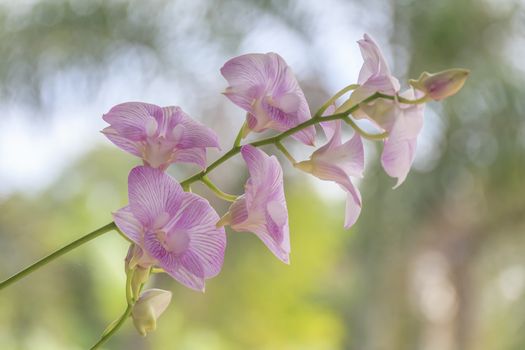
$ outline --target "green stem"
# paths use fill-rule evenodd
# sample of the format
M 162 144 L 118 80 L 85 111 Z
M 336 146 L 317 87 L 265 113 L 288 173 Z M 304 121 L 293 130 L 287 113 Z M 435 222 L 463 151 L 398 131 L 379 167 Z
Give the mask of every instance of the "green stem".
M 244 135 L 245 129 L 247 126 L 247 125 L 246 121 L 245 121 L 239 131 L 234 142 L 234 143 L 233 147 L 237 147 L 241 145 L 240 144 Z
M 343 119 L 348 125 L 352 126 L 353 129 L 363 137 L 370 140 L 382 140 L 388 137 L 388 133 L 384 132 L 379 134 L 372 134 L 367 132 L 362 129 L 349 117 Z
M 322 115 L 330 105 L 332 105 L 335 101 L 348 92 L 355 89 L 360 86 L 357 84 L 352 84 L 345 87 L 339 91 L 332 97 L 324 103 L 316 113 L 313 118 L 317 118 L 322 116 Z
M 285 156 L 291 163 L 293 165 L 297 163 L 293 156 L 292 156 L 283 144 L 279 141 L 278 140 L 275 144 L 275 145 Z
M 376 94 L 378 98 L 388 99 L 390 100 L 394 100 L 397 98 L 398 101 L 405 104 L 420 104 L 424 103 L 428 101 L 428 96 L 426 95 L 420 98 L 413 100 L 407 99 L 402 97 L 398 95 L 394 96 L 381 93 L 377 92 Z
M 134 297 L 131 294 L 131 283 L 133 276 L 134 271 L 127 274 L 126 283 L 126 293 L 127 305 L 126 309 L 123 314 L 106 329 L 100 339 L 90 350 L 94 350 L 98 348 L 109 340 L 122 326 L 127 319 L 131 314 L 134 304 L 138 298 L 138 296 Z
M 117 229 L 114 221 L 108 224 L 84 236 L 61 248 L 49 255 L 36 262 L 23 270 L 10 277 L 4 281 L 0 283 L 0 290 L 8 286 L 45 265 L 57 258 L 63 255 L 81 245 L 109 231 Z
M 215 193 L 216 196 L 227 201 L 234 202 L 237 198 L 237 196 L 229 194 L 226 193 L 220 190 L 207 176 L 204 176 L 199 180 L 203 183 L 211 190 Z

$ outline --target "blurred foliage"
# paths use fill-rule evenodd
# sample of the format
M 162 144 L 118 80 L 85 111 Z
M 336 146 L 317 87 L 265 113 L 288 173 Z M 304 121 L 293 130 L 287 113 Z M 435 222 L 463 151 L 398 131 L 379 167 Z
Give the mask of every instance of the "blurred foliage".
M 378 18 L 391 20 L 380 30 L 390 35 L 395 71 L 416 78 L 422 70 L 435 71 L 456 66 L 472 69 L 471 77 L 460 94 L 443 103 L 430 103 L 427 108 L 428 141 L 420 138 L 421 148 L 429 148 L 401 188 L 391 191 L 393 183 L 373 160 L 360 187 L 365 205 L 359 222 L 349 233 L 342 230 L 343 203 L 328 201 L 311 188 L 305 177 L 288 169 L 287 187 L 292 233 L 292 264 L 288 267 L 279 263 L 253 235 L 230 233 L 224 271 L 208 283 L 206 295 L 190 292 L 164 276 L 156 277 L 153 285 L 174 291 L 173 303 L 160 320 L 158 331 L 141 339 L 129 322 L 106 347 L 117 349 L 287 349 L 517 350 L 525 348 L 525 315 L 525 235 L 525 141 L 525 77 L 523 64 L 517 65 L 518 46 L 523 44 L 525 5 L 509 0 L 459 0 L 386 2 L 377 0 L 351 2 L 355 11 L 347 14 L 365 29 Z M 43 1 L 24 7 L 17 16 L 13 6 L 0 6 L 0 48 L 4 58 L 0 68 L 2 98 L 21 103 L 40 103 L 45 77 L 71 64 L 92 78 L 94 90 L 108 72 L 101 68 L 117 49 L 153 52 L 155 67 L 180 78 L 177 84 L 203 86 L 208 78 L 196 75 L 191 57 L 209 46 L 226 55 L 234 54 L 248 27 L 268 15 L 308 45 L 312 39 L 315 19 L 296 1 L 221 1 L 213 2 L 154 1 L 154 5 L 144 2 Z M 126 244 L 116 233 L 108 233 L 2 292 L 0 300 L 0 349 L 84 349 L 95 341 L 104 327 L 124 309 L 123 266 Z M 126 203 L 126 176 L 136 160 L 113 149 L 99 148 L 70 166 L 54 184 L 39 194 L 15 194 L 0 203 L 0 276 L 7 276 L 45 254 L 110 220 L 110 212 Z M 243 181 L 227 180 L 244 171 L 235 164 L 217 172 L 226 189 L 238 192 Z M 316 101 L 331 94 L 320 86 L 324 76 L 309 76 L 306 94 Z M 184 24 L 189 13 L 199 25 L 199 33 Z M 175 6 L 180 16 L 165 18 L 168 6 Z M 221 214 L 227 209 L 223 203 L 211 200 Z M 179 178 L 186 172 L 176 169 L 174 174 Z M 185 12 L 186 5 L 200 10 Z M 175 47 L 184 53 L 172 55 Z

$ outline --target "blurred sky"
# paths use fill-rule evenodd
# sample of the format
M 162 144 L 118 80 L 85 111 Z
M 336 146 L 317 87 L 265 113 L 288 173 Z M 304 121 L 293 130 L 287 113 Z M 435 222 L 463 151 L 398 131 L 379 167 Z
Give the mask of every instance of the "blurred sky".
M 38 87 L 41 106 L 24 105 L 24 100 L 15 95 L 1 101 L 0 136 L 0 191 L 4 196 L 14 191 L 30 192 L 41 189 L 55 179 L 68 164 L 100 143 L 110 144 L 99 132 L 105 125 L 100 116 L 114 105 L 126 101 L 142 101 L 163 105 L 179 105 L 196 118 L 200 118 L 208 106 L 216 106 L 227 102 L 220 94 L 226 85 L 219 72 L 220 66 L 234 54 L 275 51 L 283 56 L 301 80 L 314 75 L 324 77 L 319 83 L 331 92 L 355 81 L 362 61 L 356 43 L 366 29 L 379 40 L 387 57 L 391 58 L 384 30 L 388 27 L 388 16 L 379 16 L 373 20 L 381 23 L 380 31 L 368 30 L 374 27 L 373 21 L 365 28 L 359 23 L 354 24 L 345 17 L 351 4 L 334 0 L 322 2 L 312 0 L 301 2 L 301 9 L 309 19 L 309 26 L 313 34 L 312 41 L 307 43 L 295 32 L 270 15 L 264 16 L 247 29 L 238 49 L 228 55 L 220 48 L 214 47 L 202 33 L 203 8 L 210 6 L 208 1 L 165 2 L 161 9 L 138 3 L 128 9 L 130 17 L 149 18 L 160 35 L 162 55 L 167 61 L 160 62 L 157 56 L 140 47 L 121 47 L 116 39 L 107 50 L 101 62 L 95 68 L 75 61 L 57 69 L 45 69 Z M 4 1 L 7 15 L 6 26 L 14 38 L 22 28 L 32 8 L 33 1 Z M 191 64 L 189 74 L 202 83 L 187 89 L 185 80 L 177 78 L 165 70 L 177 69 L 180 60 Z M 71 7 L 81 15 L 96 9 L 83 1 L 71 1 Z M 59 21 L 60 12 L 42 18 L 47 26 Z M 226 106 L 237 123 L 242 123 L 242 111 Z M 61 50 L 52 46 L 40 55 L 50 55 L 53 62 L 53 50 Z M 15 71 L 20 63 L 13 60 L 5 62 Z M 233 135 L 226 135 L 223 145 L 229 143 Z M 329 25 L 335 22 L 342 24 L 337 26 Z M 97 76 L 94 82 L 92 76 L 98 72 Z M 39 67 L 46 64 L 38 61 Z

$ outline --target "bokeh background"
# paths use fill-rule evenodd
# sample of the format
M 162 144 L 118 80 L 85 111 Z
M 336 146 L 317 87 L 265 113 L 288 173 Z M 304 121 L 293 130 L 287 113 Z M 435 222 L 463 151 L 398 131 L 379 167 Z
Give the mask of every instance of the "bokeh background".
M 313 110 L 337 90 L 355 81 L 362 61 L 355 41 L 367 31 L 381 44 L 394 72 L 404 83 L 424 70 L 434 71 L 457 66 L 471 69 L 472 75 L 460 94 L 442 103 L 429 103 L 415 163 L 406 183 L 397 190 L 378 164 L 380 145 L 367 142 L 367 176 L 359 184 L 365 202 L 360 221 L 349 231 L 343 230 L 344 196 L 337 187 L 297 172 L 283 160 L 291 222 L 292 264 L 285 267 L 251 234 L 230 233 L 223 273 L 208 282 L 205 295 L 190 291 L 165 276 L 156 276 L 150 285 L 174 291 L 174 298 L 154 334 L 141 339 L 129 321 L 105 347 L 109 349 L 208 350 L 238 349 L 481 350 L 525 350 L 525 60 L 525 2 L 509 0 L 371 0 L 243 1 L 239 0 L 145 1 L 1 1 L 0 7 L 0 280 L 53 250 L 112 220 L 110 212 L 127 203 L 126 175 L 138 160 L 118 150 L 98 132 L 105 126 L 100 116 L 112 106 L 125 101 L 143 101 L 164 105 L 181 105 L 189 114 L 213 127 L 220 135 L 223 148 L 227 150 L 243 120 L 243 112 L 219 94 L 226 85 L 218 70 L 226 60 L 241 53 L 276 51 L 294 68 Z M 128 244 L 115 233 L 109 233 L 72 252 L 0 293 L 0 349 L 86 349 L 96 341 L 104 328 L 125 309 L 123 260 Z M 237 158 L 211 175 L 223 189 L 239 194 L 247 174 L 241 161 Z M 196 170 L 190 166 L 173 166 L 169 172 L 180 180 Z M 193 190 L 209 198 L 220 214 L 228 207 L 197 185 Z M 288 145 L 300 160 L 310 152 L 292 141 Z M 209 159 L 218 158 L 219 152 L 210 152 Z

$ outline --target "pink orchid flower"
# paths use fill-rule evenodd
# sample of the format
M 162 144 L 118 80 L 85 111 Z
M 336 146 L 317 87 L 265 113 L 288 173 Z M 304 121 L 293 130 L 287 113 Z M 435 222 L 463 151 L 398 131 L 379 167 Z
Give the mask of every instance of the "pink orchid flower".
M 388 136 L 384 143 L 384 147 L 381 157 L 381 163 L 386 173 L 392 177 L 397 178 L 397 182 L 394 188 L 398 187 L 405 181 L 414 159 L 417 145 L 417 138 L 423 126 L 423 120 L 424 104 L 411 105 L 389 100 L 379 100 L 373 104 L 361 106 L 363 110 L 377 126 L 388 132 Z M 399 95 L 410 100 L 421 97 L 422 93 L 416 94 L 412 88 Z
M 323 180 L 337 182 L 347 193 L 345 220 L 344 226 L 348 229 L 355 223 L 360 214 L 362 205 L 360 192 L 352 183 L 350 177 L 362 177 L 364 166 L 364 151 L 361 136 L 357 133 L 349 140 L 344 143 L 341 140 L 341 120 L 331 122 L 326 122 L 321 124 L 329 141 L 322 147 L 313 152 L 309 160 L 300 162 L 295 164 L 296 167 L 317 177 Z
M 379 47 L 373 39 L 368 34 L 364 34 L 364 38 L 358 42 L 364 62 L 359 74 L 358 81 L 359 87 L 353 91 L 349 99 L 337 109 L 337 112 L 342 112 L 362 101 L 376 92 L 380 92 L 385 94 L 394 95 L 399 91 L 400 87 L 398 79 L 393 76 Z M 366 115 L 358 111 L 353 114 L 356 118 L 366 118 Z
M 282 169 L 276 157 L 267 155 L 262 151 L 250 145 L 246 145 L 241 148 L 241 153 L 247 165 L 250 176 L 245 185 L 245 194 L 239 197 L 231 206 L 228 212 L 217 225 L 229 224 L 234 231 L 241 232 L 252 232 L 257 235 L 276 257 L 285 263 L 289 263 L 290 244 L 289 235 L 288 213 L 284 194 Z
M 265 54 L 246 54 L 229 60 L 221 69 L 221 73 L 230 85 L 224 93 L 231 101 L 248 112 L 247 117 L 247 125 L 248 131 L 260 132 L 270 129 L 281 131 L 285 131 L 311 118 L 310 110 L 303 92 L 291 70 L 282 57 L 275 53 Z M 315 128 L 311 126 L 296 133 L 293 137 L 308 145 L 313 145 L 315 140 Z
M 219 148 L 218 138 L 214 131 L 192 119 L 178 107 L 161 107 L 151 104 L 136 102 L 128 102 L 113 107 L 103 118 L 110 126 L 101 131 L 116 145 L 125 151 L 143 159 L 145 165 L 164 170 L 172 163 L 178 162 L 195 163 L 203 169 L 206 168 L 206 148 L 211 147 Z
M 187 287 L 204 292 L 205 280 L 217 275 L 222 267 L 226 243 L 225 232 L 223 228 L 217 228 L 215 224 L 219 219 L 218 215 L 206 200 L 195 194 L 184 192 L 179 184 L 172 178 L 160 170 L 143 166 L 138 166 L 131 171 L 128 179 L 129 205 L 122 208 L 114 213 L 114 220 L 119 229 L 144 251 L 139 263 L 148 262 L 159 266 L 179 282 Z
M 396 188 L 404 182 L 414 159 L 418 135 L 422 127 L 423 119 L 423 105 L 410 105 L 400 103 L 396 100 L 379 99 L 367 104 L 361 104 L 361 108 L 352 115 L 358 119 L 366 118 L 383 130 L 390 134 L 385 142 L 381 160 L 382 166 L 388 175 L 397 179 Z M 376 92 L 392 95 L 398 94 L 400 87 L 399 81 L 393 77 L 381 51 L 373 39 L 365 33 L 363 40 L 358 41 L 364 62 L 360 72 L 358 82 L 360 86 L 354 90 L 349 100 L 336 110 L 339 112 L 346 110 L 362 101 Z M 412 88 L 400 95 L 408 99 L 417 98 Z

